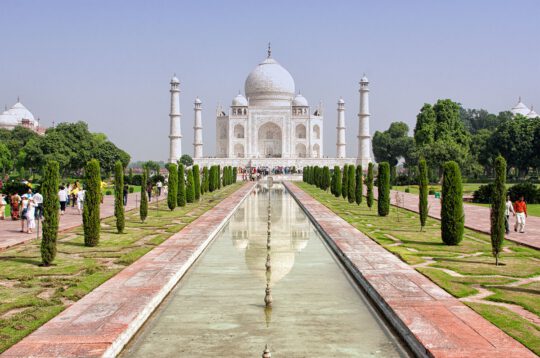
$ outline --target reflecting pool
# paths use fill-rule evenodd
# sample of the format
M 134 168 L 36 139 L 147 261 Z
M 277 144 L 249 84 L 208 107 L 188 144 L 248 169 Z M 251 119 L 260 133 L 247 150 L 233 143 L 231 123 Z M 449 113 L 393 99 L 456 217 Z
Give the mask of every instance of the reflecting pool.
M 392 334 L 327 247 L 306 215 L 281 184 L 273 184 L 269 190 L 265 185 L 258 185 L 236 212 L 208 249 L 193 266 L 123 352 L 125 357 L 260 357 L 266 344 L 274 357 L 359 357 L 368 356 L 391 357 L 408 356 L 397 339 Z M 271 292 L 271 308 L 265 305 L 266 288 Z

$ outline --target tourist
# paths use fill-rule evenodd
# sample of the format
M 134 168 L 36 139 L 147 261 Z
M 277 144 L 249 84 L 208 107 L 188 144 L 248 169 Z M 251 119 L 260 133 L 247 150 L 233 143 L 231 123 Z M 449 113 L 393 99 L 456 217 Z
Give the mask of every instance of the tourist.
M 524 233 L 526 221 L 527 213 L 527 208 L 526 203 L 524 199 L 524 196 L 520 196 L 519 200 L 518 200 L 514 203 L 514 207 L 516 218 L 515 226 L 514 229 L 517 233 L 518 230 L 520 233 Z
M 127 204 L 129 188 L 127 184 L 125 186 L 124 184 L 123 191 L 123 205 L 126 206 Z
M 160 197 L 161 195 L 163 183 L 159 180 L 158 181 L 156 184 L 157 188 L 157 196 Z
M 100 202 L 102 205 L 103 203 L 104 197 L 104 193 L 107 187 L 107 183 L 103 181 L 101 181 Z
M 32 189 L 30 187 L 27 191 L 27 193 L 23 194 L 23 197 L 27 197 L 25 198 L 30 199 L 33 197 Z
M 152 191 L 153 187 L 151 183 L 148 183 L 146 189 L 148 196 L 148 201 L 151 201 L 152 193 Z
M 4 220 L 5 218 L 5 212 L 7 205 L 7 195 L 3 194 L 0 193 L 0 220 Z
M 85 190 L 81 187 L 81 188 L 77 190 L 77 199 L 76 197 L 77 204 L 78 215 L 82 214 L 82 211 L 84 207 L 85 194 Z
M 510 196 L 507 196 L 507 198 L 505 210 L 505 228 L 506 234 L 510 234 L 509 217 L 511 212 L 515 217 L 515 212 L 512 201 L 511 202 Z
M 35 222 L 36 214 L 36 210 L 37 205 L 34 200 L 34 198 L 31 198 L 27 200 L 26 216 L 27 226 L 27 230 L 26 232 L 30 234 L 35 227 L 36 226 Z M 24 224 L 24 219 L 23 222 Z
M 28 223 L 27 219 L 28 219 L 27 215 L 28 207 L 29 200 L 28 197 L 23 195 L 21 199 L 21 213 L 20 217 L 21 221 L 21 230 L 19 231 L 23 232 L 28 231 L 24 229 L 25 227 L 25 222 Z
M 60 204 L 60 214 L 63 215 L 65 214 L 66 206 L 67 201 L 69 197 L 69 194 L 67 190 L 64 186 L 63 183 L 60 187 L 58 194 L 58 196 Z
M 35 205 L 35 218 L 38 220 L 42 220 L 43 216 L 43 196 L 38 192 L 36 192 L 32 198 Z
M 20 206 L 21 198 L 18 194 L 19 193 L 14 192 L 11 197 L 10 199 L 11 211 L 11 216 L 12 220 L 19 220 L 19 210 Z
M 72 208 L 76 205 L 75 204 L 77 201 L 78 192 L 79 192 L 78 182 L 75 182 L 72 186 L 70 191 L 71 199 L 71 206 Z

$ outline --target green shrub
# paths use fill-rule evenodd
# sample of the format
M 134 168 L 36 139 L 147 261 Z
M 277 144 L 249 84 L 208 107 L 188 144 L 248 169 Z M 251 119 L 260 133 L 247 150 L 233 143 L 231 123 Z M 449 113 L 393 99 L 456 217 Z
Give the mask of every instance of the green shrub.
M 404 189 L 405 193 L 410 193 L 410 189 L 407 187 L 406 189 L 405 187 L 405 191 Z
M 355 200 L 358 206 L 362 201 L 363 193 L 363 182 L 362 178 L 363 176 L 362 167 L 361 165 L 357 165 L 355 179 L 356 179 L 355 184 Z
M 216 176 L 217 186 L 216 184 L 217 189 L 221 189 L 221 178 L 222 174 L 221 167 L 220 165 L 217 165 L 216 173 L 217 177 Z
M 462 197 L 462 190 L 461 173 L 458 164 L 452 160 L 444 164 L 443 169 L 442 198 L 441 196 L 441 235 L 443 242 L 447 245 L 456 245 L 460 243 L 463 237 L 464 227 L 464 215 Z
M 128 191 L 130 193 L 134 193 L 135 188 L 133 186 L 129 186 Z
M 193 171 L 194 189 L 194 196 L 195 200 L 199 200 L 201 195 L 201 181 L 199 165 L 195 164 L 193 167 Z
M 206 165 L 203 169 L 203 186 L 202 184 L 203 192 L 205 193 L 209 191 L 209 171 L 207 166 Z
M 112 190 L 108 189 L 105 191 L 105 195 L 108 196 L 112 195 Z
M 341 196 L 342 188 L 342 179 L 341 170 L 339 166 L 335 166 L 334 170 L 335 180 L 335 187 L 334 196 L 337 197 Z
M 369 163 L 368 166 L 368 170 L 366 180 L 366 202 L 367 206 L 371 209 L 373 205 L 374 198 L 373 187 L 373 183 L 374 175 L 373 170 L 374 166 L 373 163 Z
M 490 232 L 492 248 L 492 253 L 496 261 L 497 266 L 499 262 L 499 255 L 502 250 L 502 245 L 504 241 L 505 233 L 505 219 L 506 197 L 506 161 L 501 155 L 495 159 L 495 179 L 493 187 L 493 196 L 490 214 L 491 228 Z
M 523 182 L 525 183 L 520 183 L 514 185 L 508 189 L 508 195 L 510 195 L 512 201 L 516 201 L 522 196 L 524 196 L 525 201 L 530 204 L 540 203 L 540 190 L 533 183 L 529 182 Z
M 85 196 L 83 208 L 83 222 L 84 240 L 85 246 L 93 247 L 99 245 L 100 233 L 100 213 L 101 191 L 101 182 L 100 167 L 99 163 L 96 159 L 92 159 L 87 164 L 85 168 Z
M 348 190 L 348 166 L 346 163 L 343 168 L 342 177 L 341 190 L 341 194 L 343 198 L 347 198 Z
M 233 183 L 236 183 L 237 182 L 237 178 L 238 174 L 237 171 L 237 167 L 234 167 L 233 170 Z
M 348 189 L 347 194 L 348 202 L 350 203 L 354 203 L 356 199 L 355 200 L 356 189 L 355 182 L 356 184 L 355 171 L 355 166 L 353 165 L 349 165 L 348 168 L 347 183 Z
M 41 191 L 43 198 L 43 220 L 41 250 L 42 262 L 44 266 L 48 266 L 53 262 L 57 252 L 57 241 L 59 222 L 58 212 L 59 202 L 58 196 L 59 178 L 59 164 L 55 161 L 48 161 L 44 169 L 43 182 L 41 187 Z
M 428 213 L 428 174 L 426 161 L 422 159 L 419 163 L 419 169 L 418 167 L 419 175 L 419 217 L 422 231 L 427 221 Z
M 323 180 L 324 186 L 323 190 L 328 191 L 328 190 L 330 187 L 331 180 L 331 176 L 330 171 L 328 166 L 325 166 L 323 169 Z
M 479 186 L 479 188 L 473 192 L 473 202 L 478 203 L 484 203 L 488 204 L 491 203 L 492 198 L 494 194 L 494 184 L 492 183 L 488 183 L 490 184 L 486 184 Z
M 178 193 L 178 166 L 174 163 L 168 163 L 167 167 L 169 175 L 168 182 L 168 188 L 167 203 L 168 207 L 171 211 L 175 209 L 177 205 Z
M 194 183 L 193 170 L 188 168 L 187 175 L 186 195 L 186 199 L 187 203 L 193 203 L 195 198 Z
M 143 171 L 143 173 L 141 177 L 141 199 L 139 211 L 141 221 L 143 222 L 146 220 L 148 212 L 148 199 L 146 189 L 147 179 L 147 175 L 146 171 Z
M 388 162 L 379 163 L 377 183 L 378 183 L 378 216 L 386 216 L 389 214 L 390 202 L 390 166 Z
M 180 207 L 184 207 L 186 204 L 186 198 L 185 181 L 184 166 L 181 162 L 178 166 L 178 173 L 177 178 L 178 182 L 177 187 L 177 205 Z
M 215 174 L 216 168 L 215 166 L 211 166 L 209 172 L 209 177 L 208 182 L 209 186 L 209 192 L 212 192 L 217 189 L 215 179 Z
M 434 195 L 435 194 L 435 190 L 433 189 L 429 189 L 428 194 L 430 195 Z
M 116 220 L 117 233 L 123 233 L 125 225 L 125 220 L 123 200 L 124 176 L 124 170 L 123 165 L 121 161 L 117 161 L 115 164 L 115 176 L 114 180 L 115 188 L 115 206 L 114 213 Z

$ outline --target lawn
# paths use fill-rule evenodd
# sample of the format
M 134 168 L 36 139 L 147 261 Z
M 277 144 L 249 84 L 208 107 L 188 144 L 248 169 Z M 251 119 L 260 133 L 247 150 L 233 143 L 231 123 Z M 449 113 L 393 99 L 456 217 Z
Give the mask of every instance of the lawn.
M 474 191 L 475 191 L 483 184 L 477 183 L 463 183 L 463 194 L 466 195 L 472 195 Z M 392 189 L 400 191 L 404 191 L 408 188 L 410 193 L 417 194 L 418 194 L 418 185 L 406 185 L 402 186 L 393 186 Z M 437 192 L 441 192 L 441 185 L 439 184 L 430 184 L 429 189 Z M 511 184 L 507 184 L 508 187 Z
M 58 254 L 53 266 L 40 268 L 40 243 L 34 242 L 16 247 L 0 253 L 0 352 L 4 351 L 82 297 L 148 252 L 218 203 L 240 187 L 243 183 L 237 183 L 202 196 L 200 202 L 170 211 L 162 202 L 157 210 L 154 204 L 150 206 L 149 215 L 145 223 L 140 223 L 138 210 L 133 210 L 126 213 L 126 226 L 124 234 L 116 234 L 114 217 L 102 220 L 100 245 L 96 247 L 85 247 L 81 228 L 59 234 Z
M 540 204 L 527 204 L 527 209 L 528 215 L 533 216 L 540 217 Z M 489 207 L 490 205 L 491 204 L 473 203 L 466 203 L 469 204 L 480 206 Z M 511 221 L 513 222 L 513 220 L 511 217 Z
M 412 266 L 448 292 L 458 298 L 465 298 L 479 293 L 479 288 L 493 292 L 478 303 L 467 303 L 470 307 L 536 353 L 540 355 L 540 326 L 520 316 L 506 307 L 494 306 L 493 302 L 502 302 L 521 307 L 535 314 L 540 313 L 540 288 L 538 282 L 533 282 L 528 278 L 540 276 L 540 251 L 524 247 L 508 241 L 504 244 L 505 250 L 501 258 L 502 266 L 495 266 L 491 251 L 490 236 L 466 229 L 463 241 L 457 246 L 447 246 L 443 244 L 440 235 L 440 221 L 429 218 L 423 232 L 419 230 L 419 218 L 417 214 L 406 210 L 392 207 L 389 217 L 378 217 L 376 206 L 371 210 L 367 207 L 364 199 L 362 205 L 350 204 L 342 198 L 338 198 L 311 185 L 299 181 L 297 185 L 365 234 Z

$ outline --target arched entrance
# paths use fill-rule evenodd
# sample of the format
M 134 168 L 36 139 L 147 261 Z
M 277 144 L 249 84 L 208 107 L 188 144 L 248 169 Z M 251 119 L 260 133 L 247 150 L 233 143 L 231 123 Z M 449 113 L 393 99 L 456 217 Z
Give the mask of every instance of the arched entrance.
M 260 157 L 273 158 L 278 158 L 282 157 L 282 132 L 280 127 L 274 123 L 269 122 L 260 126 L 258 133 L 258 149 Z
M 244 158 L 244 147 L 242 144 L 238 143 L 234 145 L 234 156 L 238 158 Z
M 306 156 L 306 147 L 304 144 L 300 143 L 298 143 L 297 145 L 296 143 L 295 152 L 297 157 L 301 158 L 305 158 Z

